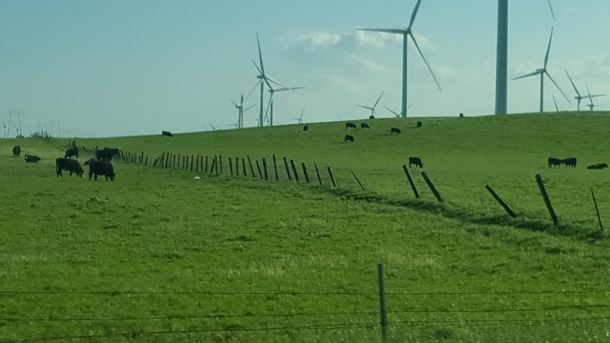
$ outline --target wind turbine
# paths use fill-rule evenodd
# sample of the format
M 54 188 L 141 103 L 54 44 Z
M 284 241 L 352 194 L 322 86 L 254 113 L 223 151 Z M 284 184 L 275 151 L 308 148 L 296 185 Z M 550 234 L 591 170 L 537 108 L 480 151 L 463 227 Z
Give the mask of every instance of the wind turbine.
M 265 112 L 265 121 L 267 121 L 271 127 L 272 126 L 273 126 L 274 121 L 273 120 L 273 103 L 274 105 L 273 98 L 275 92 L 293 91 L 297 89 L 302 89 L 305 87 L 294 87 L 290 88 L 286 87 L 275 89 L 270 86 L 269 92 L 270 94 L 269 102 L 267 108 Z
M 559 112 L 559 111 L 555 98 L 553 93 L 552 95 L 553 101 L 557 112 Z
M 577 98 L 577 110 L 580 111 L 580 103 L 582 99 L 590 98 L 594 97 L 605 96 L 605 94 L 603 94 L 591 95 L 590 93 L 586 96 L 581 96 L 573 81 L 567 71 L 568 70 L 565 70 L 566 74 L 568 77 L 577 95 L 575 98 L 576 100 Z
M 441 88 L 430 66 L 416 40 L 412 32 L 412 27 L 418 11 L 421 1 L 422 0 L 418 0 L 416 5 L 412 13 L 409 25 L 407 28 L 397 29 L 392 29 L 382 28 L 378 29 L 364 28 L 357 28 L 357 30 L 388 33 L 395 34 L 399 34 L 403 36 L 403 44 L 402 89 L 402 105 L 401 114 L 403 118 L 407 118 L 407 55 L 408 37 L 410 36 L 413 42 L 431 74 L 440 91 L 442 92 Z
M 400 118 L 400 114 L 398 113 L 397 113 L 389 108 L 385 106 L 383 107 L 385 108 L 393 114 L 398 118 Z M 406 108 L 408 109 L 414 105 L 412 104 L 413 105 L 410 105 Z
M 532 76 L 540 75 L 540 112 L 543 112 L 544 96 L 544 75 L 546 74 L 547 76 L 559 90 L 569 103 L 571 104 L 568 98 L 558 85 L 555 82 L 547 71 L 547 66 L 550 50 L 552 39 L 553 33 L 553 29 L 552 29 L 548 46 L 544 61 L 544 67 L 538 69 L 534 72 L 512 79 L 515 80 Z
M 220 126 L 222 124 L 219 124 L 215 126 L 209 123 L 208 123 L 212 128 L 215 132 L 216 128 Z
M 260 83 L 260 105 L 259 122 L 259 126 L 263 126 L 264 122 L 263 113 L 264 115 L 264 85 L 266 84 L 271 90 L 271 82 L 284 88 L 291 89 L 285 86 L 274 80 L 268 77 L 265 72 L 260 45 L 259 37 L 257 32 L 257 41 L 258 51 L 259 57 L 260 67 L 253 61 L 252 61 L 259 73 L 257 77 L 259 80 L 248 95 L 249 96 L 256 88 Z
M 359 105 L 356 106 L 363 108 L 370 110 L 371 110 L 371 114 L 370 118 L 374 118 L 376 113 L 375 109 L 383 94 L 384 94 L 383 90 L 379 97 L 375 103 L 373 107 L 370 107 Z
M 588 88 L 588 85 L 586 84 L 587 91 L 589 100 L 590 100 L 590 104 L 586 105 L 590 108 L 590 111 L 593 111 L 595 106 L 592 100 L 593 97 L 600 96 L 605 96 L 605 94 L 601 95 L 591 95 Z
M 496 64 L 496 87 L 495 110 L 495 114 L 507 114 L 507 108 L 508 76 L 508 26 L 509 0 L 498 0 L 497 41 Z M 548 0 L 549 7 L 554 22 L 555 18 L 552 6 L 550 0 Z
M 302 124 L 302 120 L 305 109 L 305 107 L 304 107 L 301 114 L 299 118 L 293 118 L 293 120 L 297 120 L 298 122 L 298 124 Z
M 3 127 L 3 137 L 6 138 L 7 138 L 7 132 L 6 134 L 7 127 L 4 121 L 2 121 Z
M 243 114 L 248 110 L 256 105 L 256 104 L 253 105 L 244 109 L 243 104 L 244 100 L 244 95 L 242 92 L 240 99 L 240 103 L 239 105 L 234 102 L 235 101 L 229 100 L 236 106 L 234 107 L 238 109 L 238 117 L 237 128 L 243 128 L 244 123 L 243 120 Z

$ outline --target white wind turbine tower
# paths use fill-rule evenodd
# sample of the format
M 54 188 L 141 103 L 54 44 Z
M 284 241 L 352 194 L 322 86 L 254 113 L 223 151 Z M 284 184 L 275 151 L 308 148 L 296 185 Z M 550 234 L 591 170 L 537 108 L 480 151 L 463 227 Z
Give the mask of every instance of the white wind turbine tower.
M 252 61 L 259 73 L 257 77 L 259 80 L 252 90 L 248 95 L 249 96 L 256 88 L 260 83 L 260 110 L 258 122 L 261 127 L 264 125 L 264 120 L 263 116 L 264 112 L 264 86 L 266 83 L 269 88 L 272 88 L 271 83 L 273 83 L 289 90 L 291 89 L 285 86 L 274 80 L 268 77 L 265 72 L 260 45 L 259 37 L 257 32 L 257 41 L 258 51 L 259 57 L 260 67 L 253 61 Z
M 385 108 L 393 114 L 398 118 L 400 118 L 400 114 L 398 113 L 397 113 L 389 108 L 385 106 L 383 107 Z M 412 107 L 413 105 L 414 104 L 410 105 L 406 108 L 408 109 Z
M 243 114 L 248 110 L 255 106 L 256 104 L 250 106 L 244 109 L 244 105 L 243 105 L 245 98 L 244 100 L 244 95 L 242 92 L 240 99 L 240 103 L 239 105 L 234 102 L 235 101 L 230 100 L 234 105 L 237 110 L 238 108 L 238 120 L 236 128 L 243 128 L 244 126 L 244 121 Z
M 412 27 L 418 11 L 421 1 L 422 0 L 418 0 L 416 5 L 412 13 L 409 25 L 407 28 L 398 29 L 386 28 L 357 28 L 357 30 L 388 33 L 395 34 L 399 34 L 403 36 L 403 54 L 402 77 L 402 99 L 401 116 L 406 119 L 407 116 L 407 55 L 408 37 L 410 36 L 413 42 L 431 74 L 440 91 L 442 92 L 441 88 L 429 64 L 417 42 L 412 32 Z
M 265 112 L 265 116 L 264 120 L 268 122 L 269 126 L 273 126 L 274 121 L 273 110 L 274 100 L 273 102 L 274 93 L 276 92 L 293 91 L 297 89 L 304 89 L 304 87 L 294 87 L 290 88 L 286 87 L 275 89 L 270 86 L 269 92 L 270 94 L 269 102 L 267 108 Z
M 577 111 L 580 111 L 580 103 L 582 99 L 585 99 L 595 97 L 605 96 L 605 94 L 603 94 L 591 95 L 590 93 L 586 96 L 581 96 L 578 90 L 570 76 L 567 71 L 568 70 L 565 70 L 566 74 L 568 77 L 577 95 L 575 98 L 576 100 L 577 98 Z
M 534 72 L 512 79 L 515 80 L 532 76 L 540 75 L 540 112 L 543 112 L 544 96 L 544 74 L 548 77 L 564 96 L 571 105 L 571 103 L 566 95 L 552 78 L 546 69 L 548 61 L 552 39 L 553 33 L 553 29 L 552 29 L 548 46 L 544 61 L 544 65 L 543 68 L 538 69 Z
M 495 109 L 495 114 L 506 114 L 507 112 L 508 71 L 508 26 L 509 0 L 498 0 L 497 39 L 496 66 L 496 86 Z M 548 0 L 549 7 L 554 22 L 555 18 L 552 6 L 550 0 Z
M 371 111 L 371 115 L 370 118 L 374 118 L 376 113 L 375 109 L 381 98 L 384 93 L 383 90 L 382 92 L 375 103 L 373 107 L 370 107 L 359 105 L 356 106 L 367 109 Z
M 304 107 L 299 118 L 293 118 L 293 120 L 297 120 L 298 124 L 302 124 L 302 120 L 305 109 L 305 107 Z

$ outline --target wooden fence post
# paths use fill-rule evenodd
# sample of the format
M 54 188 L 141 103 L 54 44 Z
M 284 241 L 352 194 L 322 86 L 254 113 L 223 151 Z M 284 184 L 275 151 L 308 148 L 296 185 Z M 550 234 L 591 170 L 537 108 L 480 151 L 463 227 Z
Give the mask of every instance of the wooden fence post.
M 141 165 L 143 163 L 144 159 L 144 152 L 141 152 L 140 163 Z
M 210 173 L 211 175 L 214 171 L 215 164 L 216 162 L 216 160 L 215 158 L 213 159 L 212 160 L 210 168 Z
M 190 169 L 191 173 L 193 171 L 194 155 L 191 155 Z M 222 170 L 222 167 L 221 168 Z
M 230 156 L 228 159 L 229 161 L 230 175 L 233 176 L 233 166 L 232 159 Z
M 337 187 L 335 181 L 330 167 L 327 167 L 328 172 L 333 186 L 335 188 Z
M 216 155 L 215 158 L 215 171 L 216 175 L 219 175 L 219 161 Z
M 292 180 L 289 168 L 286 157 L 283 157 L 283 162 L 284 160 L 285 167 L 287 174 L 288 180 L 290 181 Z
M 204 172 L 207 173 L 208 171 L 208 157 L 206 154 L 205 159 L 205 168 Z
M 247 157 L 251 173 L 251 174 L 253 177 L 253 178 L 257 177 L 254 175 L 256 175 L 254 170 L 253 165 L 251 162 L 251 160 L 248 154 Z M 244 175 L 245 176 L 246 176 L 245 172 Z M 245 166 L 244 169 L 245 171 Z
M 291 165 L 293 172 L 294 177 L 296 182 L 298 183 L 299 181 L 298 173 L 293 160 L 290 160 Z
M 224 173 L 223 172 L 223 166 L 222 159 L 222 155 L 219 155 L 219 160 L 220 174 Z
M 242 158 L 242 166 L 243 176 L 246 177 L 247 177 L 247 172 L 245 160 L 246 159 Z M 254 173 L 252 170 L 253 177 L 255 177 Z M 251 163 L 250 166 L 251 167 L 252 167 Z
M 543 182 L 539 173 L 535 177 L 540 191 L 546 206 L 552 219 L 555 226 L 559 225 L 558 224 L 558 220 L 550 201 Z
M 441 196 L 431 181 L 428 177 L 425 172 L 421 172 L 421 174 L 423 177 L 426 183 L 436 198 L 438 202 L 443 202 L 443 200 Z
M 162 167 L 164 162 L 165 156 L 165 152 L 163 152 L 160 158 L 159 162 L 159 166 Z
M 511 209 L 497 194 L 488 184 L 484 187 L 489 191 L 492 196 L 503 208 L 512 218 L 516 218 L 516 215 Z
M 600 228 L 600 229 L 602 232 L 604 231 L 602 222 L 598 207 L 596 199 L 594 194 L 593 187 L 591 187 L 591 192 L 597 215 L 598 220 Z
M 317 164 L 314 161 L 314 166 L 316 171 L 317 177 L 319 181 L 319 184 L 322 185 L 322 183 L 320 175 Z
M 265 158 L 262 158 L 263 167 L 264 175 L 264 179 L 267 180 L 268 180 L 268 171 L 267 167 L 266 160 Z
M 256 160 L 256 164 L 260 178 L 263 179 L 263 177 L 262 172 L 260 167 L 259 162 L 260 161 Z
M 406 165 L 403 165 L 403 169 L 406 175 L 411 188 L 416 198 L 418 198 L 420 197 L 417 190 L 415 185 L 409 173 Z
M 383 343 L 387 342 L 387 331 L 388 326 L 387 317 L 386 300 L 385 293 L 384 270 L 384 264 L 378 264 L 378 285 L 379 289 L 380 309 L 380 321 L 382 333 L 382 341 Z
M 172 168 L 176 168 L 176 155 L 173 155 L 172 160 L 173 160 L 172 164 Z
M 277 168 L 276 160 L 276 156 L 277 155 L 273 154 L 273 161 L 275 177 L 276 181 L 279 181 L 278 171 Z
M 308 184 L 310 183 L 310 182 L 306 168 L 305 163 L 302 163 L 302 167 L 304 174 L 305 179 Z
M 195 171 L 197 172 L 199 171 L 200 155 L 197 155 L 196 164 L 196 166 Z
M 352 170 L 350 170 L 350 171 L 355 178 L 358 183 L 363 191 L 365 191 L 365 189 L 360 181 Z

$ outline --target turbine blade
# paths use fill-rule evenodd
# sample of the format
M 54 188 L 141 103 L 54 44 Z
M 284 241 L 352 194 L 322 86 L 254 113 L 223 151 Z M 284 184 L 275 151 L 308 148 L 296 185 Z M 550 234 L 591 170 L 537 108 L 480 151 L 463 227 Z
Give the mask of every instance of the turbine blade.
M 585 83 L 587 91 L 587 93 L 590 100 L 591 96 L 588 86 L 588 85 L 589 84 Z
M 356 106 L 370 110 L 373 110 L 373 108 L 365 106 L 359 105 Z
M 401 117 L 399 116 L 401 115 L 395 112 L 389 108 L 385 106 L 383 107 L 385 108 L 397 117 Z
M 286 86 L 282 84 L 277 81 L 270 78 L 265 77 L 266 82 L 267 80 L 276 84 L 277 85 L 278 85 L 286 89 L 287 90 L 292 90 L 291 88 Z M 270 88 L 272 86 L 268 83 L 267 83 Z
M 442 93 L 442 90 L 429 64 L 417 42 L 413 34 L 411 33 L 409 33 L 413 41 L 421 56 L 429 70 L 437 86 Z M 420 1 L 422 0 L 418 0 Z
M 411 108 L 413 105 L 414 104 L 412 104 L 408 106 L 407 109 Z
M 273 93 L 272 93 L 269 99 L 268 105 L 266 110 L 265 112 L 265 116 L 266 118 L 269 111 L 270 107 L 270 106 L 273 100 Z
M 554 21 L 556 20 L 555 17 L 552 5 L 550 0 L 548 0 L 548 2 L 551 13 L 552 16 Z
M 536 71 L 519 77 L 514 78 L 511 80 L 515 80 L 524 78 L 536 75 L 538 75 L 542 72 L 538 71 Z
M 580 96 L 580 94 L 577 89 L 573 81 L 567 71 L 566 69 L 565 71 L 575 91 L 578 96 L 579 98 Z
M 381 98 L 384 93 L 384 91 L 382 91 L 382 92 L 377 100 L 374 105 L 373 108 L 374 109 L 377 105 Z
M 257 105 L 258 104 L 253 104 L 255 105 L 250 106 L 243 110 L 243 112 L 245 112 L 250 109 Z
M 544 72 L 553 83 L 559 90 L 569 103 L 571 104 L 570 100 L 569 99 L 561 89 L 558 85 L 553 79 L 548 72 L 547 73 L 546 70 Z
M 551 33 L 547 50 L 544 62 L 544 67 L 542 68 L 546 70 L 546 68 L 548 61 L 551 45 L 553 33 L 554 28 L 552 28 Z
M 416 5 L 412 14 L 408 28 L 408 30 L 410 30 L 413 24 L 417 14 L 421 1 L 422 0 L 418 0 L 417 4 Z
M 261 76 L 263 75 L 263 71 L 259 67 L 254 61 L 252 61 L 258 71 Z
M 231 102 L 232 103 L 237 107 L 239 108 L 240 106 L 237 105 L 234 101 L 230 100 Z
M 305 109 L 305 107 L 304 107 L 300 116 L 299 120 L 303 120 L 302 119 Z
M 264 67 L 263 63 L 262 54 L 260 46 L 260 42 L 258 32 L 256 34 L 257 38 L 257 42 L 259 57 L 260 61 L 261 73 L 262 75 L 266 74 L 264 72 Z
M 262 81 L 263 80 L 259 80 L 255 85 L 251 91 L 250 91 L 246 97 L 246 99 L 250 96 L 255 89 L 259 86 Z
M 554 95 L 552 95 L 552 96 L 557 113 L 558 112 L 559 112 L 558 106 L 557 105 Z
M 408 31 L 405 29 L 394 29 L 376 28 L 357 28 L 355 29 L 360 31 L 379 32 L 396 34 L 406 34 Z

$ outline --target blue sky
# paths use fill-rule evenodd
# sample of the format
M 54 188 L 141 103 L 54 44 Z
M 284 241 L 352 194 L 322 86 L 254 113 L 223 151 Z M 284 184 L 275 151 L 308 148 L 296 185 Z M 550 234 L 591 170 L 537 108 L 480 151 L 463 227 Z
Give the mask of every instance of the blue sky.
M 285 85 L 307 87 L 297 93 L 275 93 L 275 123 L 293 124 L 305 105 L 304 122 L 316 122 L 366 118 L 369 113 L 355 105 L 371 106 L 381 92 L 385 93 L 378 106 L 377 117 L 393 116 L 383 106 L 400 111 L 401 69 L 401 36 L 356 32 L 355 27 L 406 27 L 417 0 L 363 1 L 359 0 L 255 1 L 232 0 L 166 1 L 147 0 L 61 1 L 2 0 L 0 4 L 0 117 L 8 124 L 8 110 L 20 110 L 23 131 L 26 135 L 46 125 L 49 132 L 53 123 L 60 123 L 62 134 L 97 137 L 127 135 L 156 134 L 163 130 L 175 132 L 203 131 L 210 124 L 225 129 L 237 121 L 237 111 L 228 99 L 238 101 L 240 93 L 249 93 L 257 81 L 252 60 L 257 60 L 256 31 L 259 35 L 267 74 Z M 448 1 L 444 0 L 423 0 L 413 30 L 442 87 L 440 93 L 413 45 L 409 47 L 409 117 L 454 116 L 461 112 L 468 116 L 488 115 L 494 112 L 497 0 Z M 610 93 L 610 46 L 605 42 L 610 33 L 608 18 L 610 0 L 552 0 L 557 20 L 553 22 L 546 0 L 512 0 L 510 7 L 509 78 L 532 72 L 542 66 L 550 32 L 554 28 L 548 71 L 572 101 L 571 106 L 550 82 L 545 82 L 545 109 L 554 111 L 553 94 L 561 110 L 575 110 L 575 94 L 564 71 L 568 70 L 581 92 L 586 92 L 585 81 L 593 93 Z M 537 112 L 539 101 L 539 82 L 536 77 L 509 82 L 509 113 Z M 245 126 L 255 126 L 259 105 L 245 113 Z M 599 111 L 610 108 L 610 99 L 595 98 Z M 256 91 L 246 100 L 246 106 L 257 104 L 259 95 Z

